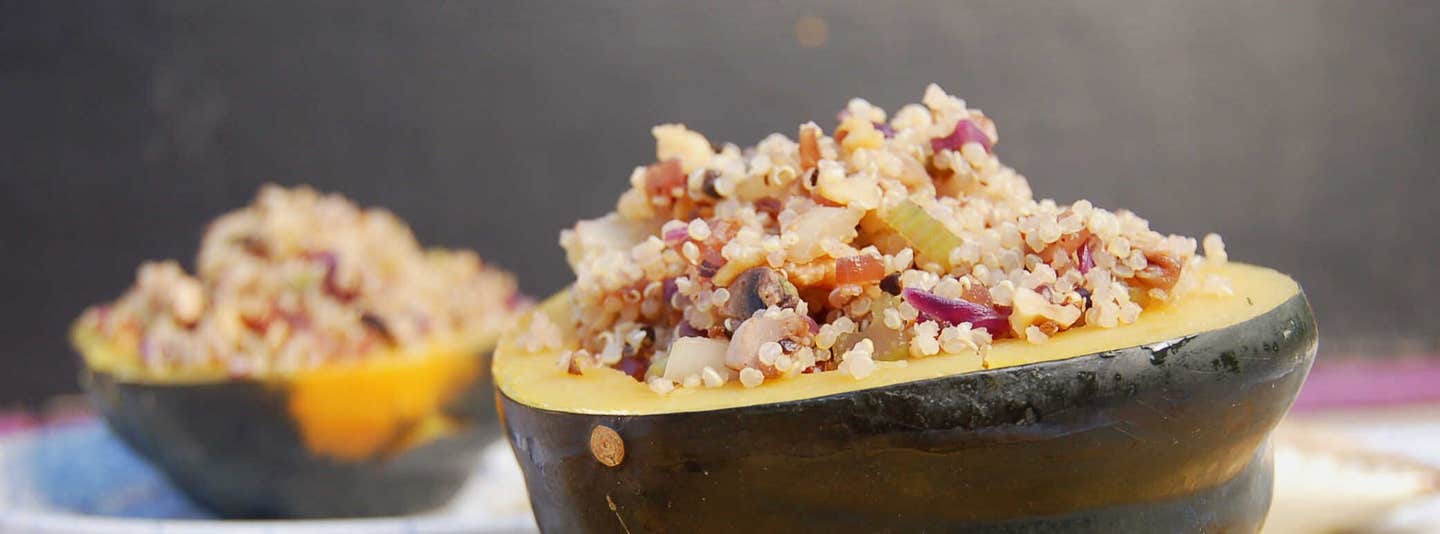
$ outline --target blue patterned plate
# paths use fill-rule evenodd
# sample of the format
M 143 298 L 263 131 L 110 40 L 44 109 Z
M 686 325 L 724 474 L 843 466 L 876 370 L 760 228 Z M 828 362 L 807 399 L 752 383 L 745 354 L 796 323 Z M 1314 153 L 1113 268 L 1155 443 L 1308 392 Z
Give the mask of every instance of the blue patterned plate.
M 500 533 L 535 532 L 535 526 L 528 507 L 521 475 L 506 444 L 498 442 L 485 449 L 481 470 L 449 506 L 433 513 L 406 517 L 365 519 L 288 521 L 220 521 L 192 503 L 151 466 L 128 449 L 100 422 L 94 419 L 37 429 L 0 438 L 0 532 L 89 533 L 230 533 L 278 534 L 338 532 L 407 533 Z

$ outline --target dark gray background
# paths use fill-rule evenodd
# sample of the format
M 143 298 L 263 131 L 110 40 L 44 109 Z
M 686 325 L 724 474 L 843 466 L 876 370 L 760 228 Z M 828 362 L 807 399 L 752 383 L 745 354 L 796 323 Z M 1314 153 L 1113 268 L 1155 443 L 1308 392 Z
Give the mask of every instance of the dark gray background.
M 719 140 L 750 142 L 812 118 L 824 123 L 854 94 L 891 109 L 918 99 L 926 83 L 934 80 L 991 114 L 1001 128 L 1000 154 L 1027 175 L 1040 195 L 1136 209 L 1163 232 L 1224 234 L 1233 258 L 1274 266 L 1298 276 L 1318 310 L 1327 353 L 1435 351 L 1437 334 L 1437 182 L 1440 82 L 1440 2 L 1048 2 L 658 3 L 176 2 L 0 2 L 0 318 L 0 405 L 73 390 L 74 358 L 63 339 L 67 323 L 89 303 L 118 296 L 142 259 L 193 256 L 205 220 L 246 203 L 261 182 L 308 183 L 395 210 L 429 243 L 470 247 L 522 274 L 524 289 L 540 295 L 561 287 L 570 276 L 555 238 L 560 228 L 610 209 L 632 166 L 652 159 L 651 124 L 681 120 Z M 799 45 L 794 26 L 806 14 L 825 20 L 829 38 L 818 48 Z

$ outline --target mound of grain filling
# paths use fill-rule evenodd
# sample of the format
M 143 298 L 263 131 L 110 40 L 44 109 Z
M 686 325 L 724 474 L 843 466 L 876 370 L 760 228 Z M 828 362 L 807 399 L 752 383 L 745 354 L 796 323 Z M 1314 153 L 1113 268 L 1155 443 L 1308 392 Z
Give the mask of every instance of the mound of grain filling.
M 893 116 L 861 99 L 851 100 L 829 132 L 812 122 L 800 126 L 794 139 L 774 133 L 750 149 L 728 144 L 716 149 L 704 136 L 675 123 L 656 127 L 657 163 L 635 169 L 614 213 L 563 230 L 560 240 L 577 278 L 572 291 L 580 347 L 563 353 L 559 366 L 575 375 L 600 366 L 620 369 L 664 395 L 678 387 L 720 387 L 736 379 L 747 388 L 798 374 L 836 371 L 865 379 L 878 362 L 958 353 L 984 356 L 997 339 L 1036 343 L 1081 325 L 1110 328 L 1134 322 L 1146 308 L 1192 291 L 1229 292 L 1226 279 L 1194 274 L 1202 262 L 1224 263 L 1223 243 L 1213 233 L 1204 239 L 1206 257 L 1197 257 L 1195 239 L 1151 231 L 1147 221 L 1127 211 L 1108 211 L 1081 200 L 1069 205 L 1034 199 L 1027 181 L 995 156 L 996 125 L 982 113 L 931 84 L 920 103 L 904 106 Z M 557 325 L 538 319 L 521 341 L 531 349 L 558 348 Z
M 114 303 L 91 307 L 80 317 L 78 328 L 95 333 L 124 353 L 136 355 L 143 369 L 162 372 L 180 369 L 220 368 L 235 376 L 282 374 L 332 363 L 378 357 L 422 356 L 428 348 L 462 349 L 495 337 L 522 306 L 513 276 L 484 264 L 473 251 L 423 250 L 408 227 L 392 213 L 381 209 L 362 209 L 340 196 L 303 188 L 263 187 L 252 205 L 217 218 L 204 235 L 198 259 L 198 277 L 187 274 L 175 260 L 142 264 L 135 285 Z

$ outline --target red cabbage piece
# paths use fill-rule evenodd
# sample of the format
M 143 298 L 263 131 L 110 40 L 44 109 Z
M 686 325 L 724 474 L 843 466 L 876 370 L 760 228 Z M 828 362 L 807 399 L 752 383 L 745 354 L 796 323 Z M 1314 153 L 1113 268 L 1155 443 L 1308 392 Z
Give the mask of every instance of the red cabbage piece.
M 998 337 L 1009 332 L 1008 313 L 1003 313 L 993 308 L 964 300 L 943 297 L 930 292 L 906 287 L 902 292 L 903 298 L 920 312 L 925 315 L 947 325 L 954 325 L 968 322 L 975 328 L 987 330 L 992 336 Z
M 931 139 L 932 150 L 936 152 L 946 149 L 959 152 L 965 143 L 978 142 L 988 154 L 992 151 L 993 142 L 989 138 L 975 123 L 969 120 L 962 120 L 956 123 L 955 129 L 948 136 Z

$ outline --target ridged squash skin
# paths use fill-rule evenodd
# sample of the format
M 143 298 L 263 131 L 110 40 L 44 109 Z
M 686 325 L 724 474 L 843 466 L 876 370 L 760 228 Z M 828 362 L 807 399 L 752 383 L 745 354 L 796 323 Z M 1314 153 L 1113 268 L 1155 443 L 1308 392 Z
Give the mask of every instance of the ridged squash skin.
M 523 470 L 538 524 L 548 532 L 1253 532 L 1261 527 L 1269 506 L 1273 472 L 1267 438 L 1292 403 L 1313 361 L 1318 336 L 1308 302 L 1297 287 L 1276 306 L 1235 324 L 1092 354 L 867 388 L 861 380 L 855 390 L 783 402 L 670 413 L 586 413 L 541 409 L 498 392 L 506 433 Z M 624 459 L 614 468 L 598 461 L 589 441 L 596 426 L 612 428 L 623 442 Z

